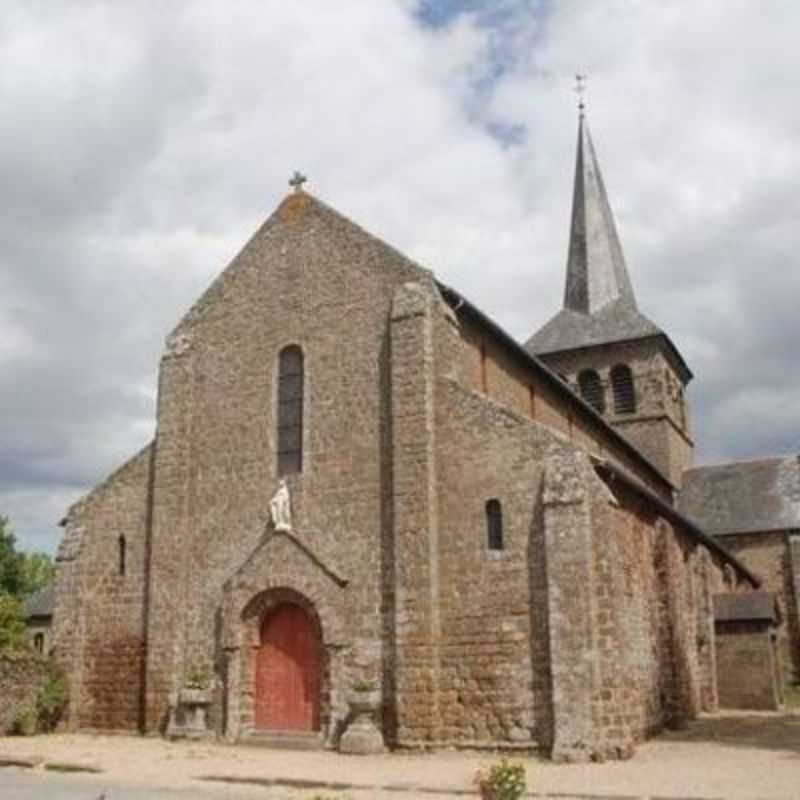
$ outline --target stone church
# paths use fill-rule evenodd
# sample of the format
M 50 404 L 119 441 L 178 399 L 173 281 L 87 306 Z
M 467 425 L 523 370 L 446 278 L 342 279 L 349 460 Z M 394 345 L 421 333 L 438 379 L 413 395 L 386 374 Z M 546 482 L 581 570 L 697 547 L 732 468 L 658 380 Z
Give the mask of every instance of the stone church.
M 300 181 L 169 335 L 160 365 L 155 439 L 68 511 L 59 552 L 53 642 L 71 682 L 70 729 L 165 732 L 184 692 L 201 686 L 208 692 L 208 727 L 230 741 L 290 738 L 338 748 L 352 726 L 352 695 L 370 689 L 379 697 L 372 724 L 387 747 L 474 747 L 543 748 L 556 759 L 624 757 L 648 734 L 718 706 L 713 595 L 757 593 L 762 580 L 676 503 L 693 448 L 685 390 L 692 373 L 669 336 L 639 311 L 585 119 L 581 114 L 564 308 L 523 346 L 452 287 L 305 191 Z

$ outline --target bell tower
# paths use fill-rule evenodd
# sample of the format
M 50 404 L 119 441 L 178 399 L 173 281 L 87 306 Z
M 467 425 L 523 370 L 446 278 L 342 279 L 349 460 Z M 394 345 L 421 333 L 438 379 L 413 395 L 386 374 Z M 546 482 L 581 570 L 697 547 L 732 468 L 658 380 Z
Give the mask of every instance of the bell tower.
M 580 395 L 651 460 L 678 489 L 681 485 L 683 472 L 692 465 L 693 442 L 691 438 L 685 390 L 693 375 L 668 335 L 639 311 L 584 111 L 581 103 L 564 301 L 562 309 L 526 342 L 525 347 L 571 384 Z

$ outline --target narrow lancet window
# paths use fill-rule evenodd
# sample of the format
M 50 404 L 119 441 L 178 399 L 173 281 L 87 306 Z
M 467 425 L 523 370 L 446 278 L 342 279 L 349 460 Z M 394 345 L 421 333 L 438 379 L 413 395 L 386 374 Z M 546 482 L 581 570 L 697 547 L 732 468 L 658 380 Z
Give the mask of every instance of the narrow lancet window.
M 621 364 L 613 367 L 610 374 L 612 387 L 614 398 L 614 405 L 616 414 L 626 414 L 635 413 L 637 408 L 636 396 L 632 372 L 627 365 Z
M 606 411 L 605 392 L 600 377 L 596 371 L 592 369 L 586 369 L 579 374 L 578 378 L 580 393 L 584 400 L 592 406 L 598 413 L 602 414 Z
M 118 572 L 120 576 L 124 576 L 126 573 L 126 541 L 124 536 L 120 535 L 118 541 Z
M 503 550 L 503 532 L 502 509 L 500 501 L 496 499 L 489 499 L 486 504 L 487 532 L 487 544 L 489 550 Z
M 278 458 L 278 475 L 302 472 L 303 406 L 303 390 L 304 376 L 303 353 L 299 346 L 291 345 L 280 351 L 279 360 L 277 426 Z

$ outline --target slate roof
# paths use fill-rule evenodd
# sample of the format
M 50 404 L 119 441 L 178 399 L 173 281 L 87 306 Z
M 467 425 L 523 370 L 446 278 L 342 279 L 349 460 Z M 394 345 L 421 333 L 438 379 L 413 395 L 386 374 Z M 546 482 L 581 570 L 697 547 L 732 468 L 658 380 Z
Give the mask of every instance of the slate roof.
M 691 373 L 674 345 L 659 327 L 639 311 L 587 122 L 582 114 L 579 124 L 569 248 L 563 308 L 524 344 L 530 353 L 544 355 L 583 347 L 657 336 L 662 336 L 668 350 L 687 381 L 691 378 Z
M 25 604 L 25 612 L 26 618 L 41 617 L 51 617 L 53 613 L 54 603 L 54 590 L 51 585 L 37 592 L 28 599 Z
M 493 334 L 496 340 L 501 343 L 514 358 L 518 358 L 529 368 L 533 369 L 563 398 L 582 414 L 587 416 L 599 427 L 603 428 L 608 436 L 615 441 L 653 475 L 663 482 L 665 486 L 674 490 L 674 486 L 666 475 L 638 448 L 615 428 L 567 383 L 548 367 L 546 363 L 535 354 L 526 349 L 492 319 L 453 288 L 437 281 L 437 285 L 444 299 L 458 315 L 468 315 L 486 330 Z
M 564 302 L 564 307 L 583 314 L 593 314 L 612 302 L 636 309 L 636 302 L 621 245 L 586 119 L 581 112 L 579 123 L 569 247 Z
M 592 344 L 660 334 L 661 330 L 639 312 L 620 241 L 587 123 L 582 113 L 579 124 L 568 257 L 563 309 L 527 342 L 526 347 L 533 352 L 544 353 Z
M 745 462 L 736 462 L 692 469 L 684 473 L 683 487 L 679 495 L 678 506 L 680 510 L 698 521 L 707 532 L 713 535 L 722 535 L 800 529 L 800 457 L 793 456 Z
M 687 533 L 723 558 L 725 562 L 731 564 L 739 574 L 744 576 L 754 588 L 759 588 L 762 583 L 761 578 L 753 572 L 741 561 L 718 541 L 709 535 L 692 519 L 683 514 L 671 504 L 659 497 L 639 481 L 610 461 L 593 458 L 595 469 L 598 474 L 609 486 L 612 491 L 617 482 L 648 500 L 665 518 L 681 526 Z
M 539 354 L 544 354 L 582 347 L 659 335 L 663 333 L 659 327 L 652 322 L 635 308 L 620 300 L 609 304 L 599 311 L 591 315 L 564 308 L 553 317 L 536 333 L 528 339 L 525 346 L 529 351 Z
M 717 622 L 755 621 L 762 621 L 777 622 L 775 595 L 771 593 L 758 591 L 742 594 L 718 594 L 713 597 L 714 609 L 714 617 Z

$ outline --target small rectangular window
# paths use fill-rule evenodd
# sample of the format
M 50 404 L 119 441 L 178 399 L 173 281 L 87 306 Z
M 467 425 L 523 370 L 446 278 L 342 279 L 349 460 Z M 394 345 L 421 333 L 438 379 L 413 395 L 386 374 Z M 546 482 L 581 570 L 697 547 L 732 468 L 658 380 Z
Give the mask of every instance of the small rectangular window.
M 500 502 L 496 499 L 490 499 L 486 504 L 487 534 L 487 545 L 489 550 L 495 551 L 504 549 L 503 540 L 503 532 L 502 509 Z
M 126 541 L 124 536 L 120 534 L 118 541 L 118 572 L 120 576 L 124 576 L 126 573 Z

